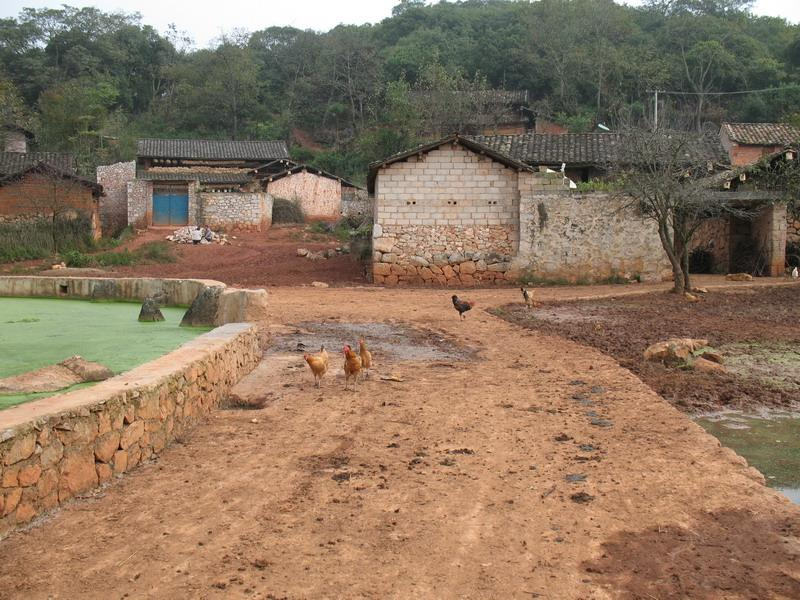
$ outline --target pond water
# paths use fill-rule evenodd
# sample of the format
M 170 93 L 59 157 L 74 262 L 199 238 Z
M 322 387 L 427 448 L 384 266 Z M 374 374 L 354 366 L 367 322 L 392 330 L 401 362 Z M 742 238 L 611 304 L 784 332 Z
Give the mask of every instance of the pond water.
M 187 341 L 211 329 L 179 327 L 185 308 L 161 308 L 166 321 L 155 323 L 141 323 L 137 321 L 140 305 L 136 303 L 28 298 L 0 298 L 0 377 L 15 375 L 56 363 L 74 355 L 103 364 L 117 374 L 154 359 L 175 349 Z M 54 394 L 49 393 L 0 395 L 0 409 L 23 402 Z
M 704 429 L 719 439 L 722 444 L 733 449 L 764 475 L 769 486 L 779 490 L 795 503 L 800 503 L 800 415 L 795 413 L 775 412 L 767 412 L 757 415 L 746 415 L 739 413 L 727 412 L 702 417 L 695 420 Z

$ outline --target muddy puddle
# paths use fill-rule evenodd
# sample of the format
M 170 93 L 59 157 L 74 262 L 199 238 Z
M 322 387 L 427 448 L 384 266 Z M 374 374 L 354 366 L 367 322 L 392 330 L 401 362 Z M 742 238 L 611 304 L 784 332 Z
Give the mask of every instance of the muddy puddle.
M 338 353 L 346 343 L 357 350 L 359 338 L 364 338 L 371 352 L 385 360 L 400 361 L 459 361 L 472 359 L 476 353 L 476 349 L 461 345 L 448 335 L 436 331 L 419 329 L 400 323 L 355 323 L 333 322 L 320 323 L 304 322 L 296 325 L 294 329 L 274 337 L 268 353 L 307 352 L 317 352 L 322 344 L 332 353 Z
M 733 449 L 764 475 L 768 485 L 780 491 L 794 502 L 800 504 L 800 414 L 774 411 L 770 411 L 755 415 L 746 415 L 741 413 L 729 412 L 707 415 L 694 420 L 706 430 L 719 439 L 722 444 Z

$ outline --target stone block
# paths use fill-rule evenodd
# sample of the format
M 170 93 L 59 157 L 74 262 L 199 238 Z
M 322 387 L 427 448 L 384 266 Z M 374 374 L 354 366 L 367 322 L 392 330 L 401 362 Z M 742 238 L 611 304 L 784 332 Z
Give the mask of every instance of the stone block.
M 6 447 L 3 453 L 3 464 L 7 466 L 19 462 L 28 458 L 33 454 L 36 444 L 36 434 L 32 432 L 27 434 L 18 436 L 11 441 L 6 443 Z
M 58 482 L 58 472 L 54 469 L 50 469 L 43 471 L 37 483 L 37 491 L 40 498 L 49 496 L 56 491 Z
M 119 450 L 114 454 L 113 461 L 113 472 L 116 474 L 124 473 L 127 469 L 128 461 L 128 455 L 127 451 L 123 450 Z
M 59 467 L 60 475 L 58 485 L 59 503 L 97 485 L 97 473 L 95 468 L 94 451 L 89 447 L 77 449 L 68 448 Z
M 105 483 L 111 480 L 113 476 L 113 472 L 111 467 L 109 464 L 101 463 L 97 463 L 96 466 L 97 475 L 99 484 Z
M 60 440 L 54 437 L 51 440 L 50 444 L 43 448 L 40 457 L 40 461 L 42 468 L 46 469 L 56 464 L 61 460 L 64 451 L 64 447 Z
M 144 432 L 144 421 L 136 421 L 124 429 L 121 436 L 119 445 L 120 449 L 125 450 L 138 441 L 142 436 Z
M 22 497 L 22 489 L 17 487 L 10 490 L 6 492 L 5 496 L 4 505 L 2 516 L 6 516 L 15 510 L 20 501 Z
M 373 274 L 376 276 L 385 276 L 390 274 L 390 265 L 386 263 L 373 263 Z
M 119 449 L 120 437 L 120 433 L 116 431 L 111 431 L 97 438 L 95 443 L 94 452 L 96 460 L 105 463 L 110 462 L 113 457 L 115 452 Z
M 21 468 L 18 475 L 19 486 L 24 487 L 28 487 L 34 485 L 39 481 L 42 471 L 41 464 L 35 463 L 33 464 L 29 464 Z

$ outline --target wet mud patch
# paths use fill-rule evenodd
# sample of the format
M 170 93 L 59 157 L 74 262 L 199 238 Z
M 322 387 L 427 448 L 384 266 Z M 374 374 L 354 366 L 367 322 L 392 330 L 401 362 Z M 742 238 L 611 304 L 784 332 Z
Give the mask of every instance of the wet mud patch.
M 478 350 L 473 347 L 464 346 L 451 336 L 441 332 L 413 327 L 402 323 L 380 323 L 370 322 L 362 323 L 328 322 L 322 323 L 304 322 L 296 325 L 293 331 L 273 337 L 268 353 L 292 353 L 317 352 L 322 344 L 333 354 L 338 353 L 346 343 L 358 351 L 358 339 L 364 338 L 372 354 L 380 357 L 385 361 L 471 361 L 477 354 Z
M 797 406 L 800 392 L 800 286 L 778 286 L 728 291 L 718 291 L 703 295 L 700 302 L 688 303 L 669 293 L 657 293 L 609 299 L 549 303 L 530 311 L 519 303 L 506 305 L 493 311 L 497 316 L 521 326 L 568 339 L 597 349 L 613 357 L 624 367 L 632 371 L 665 399 L 684 411 L 696 413 L 728 408 L 745 410 L 763 406 L 784 408 Z M 721 349 L 726 361 L 727 373 L 705 373 L 644 361 L 643 354 L 647 346 L 671 337 L 707 338 L 713 347 Z
M 800 581 L 791 575 L 797 571 L 798 552 L 797 537 L 800 533 L 800 523 L 797 518 L 763 519 L 750 511 L 730 511 L 698 514 L 690 529 L 673 525 L 658 526 L 642 531 L 621 532 L 602 544 L 599 558 L 582 566 L 594 585 L 599 584 L 613 591 L 613 598 L 633 599 L 658 598 L 663 600 L 684 598 L 705 599 L 725 597 L 748 598 L 800 598 Z

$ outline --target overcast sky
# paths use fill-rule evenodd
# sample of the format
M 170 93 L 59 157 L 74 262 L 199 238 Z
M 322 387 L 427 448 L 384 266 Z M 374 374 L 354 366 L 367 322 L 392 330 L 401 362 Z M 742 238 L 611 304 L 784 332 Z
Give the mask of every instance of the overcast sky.
M 398 0 L 285 0 L 280 2 L 248 0 L 196 0 L 192 2 L 161 0 L 96 0 L 92 2 L 40 0 L 0 0 L 0 17 L 16 17 L 23 7 L 46 8 L 58 8 L 62 3 L 77 6 L 91 5 L 109 12 L 118 11 L 142 13 L 144 22 L 163 32 L 170 23 L 175 23 L 179 29 L 188 32 L 198 46 L 203 47 L 222 33 L 237 28 L 253 31 L 276 25 L 326 31 L 341 23 L 354 24 L 375 23 L 389 16 L 394 5 L 398 4 Z M 757 0 L 754 6 L 754 12 L 759 15 L 781 16 L 793 23 L 800 23 L 800 0 Z M 629 0 L 628 4 L 641 4 L 639 0 Z

